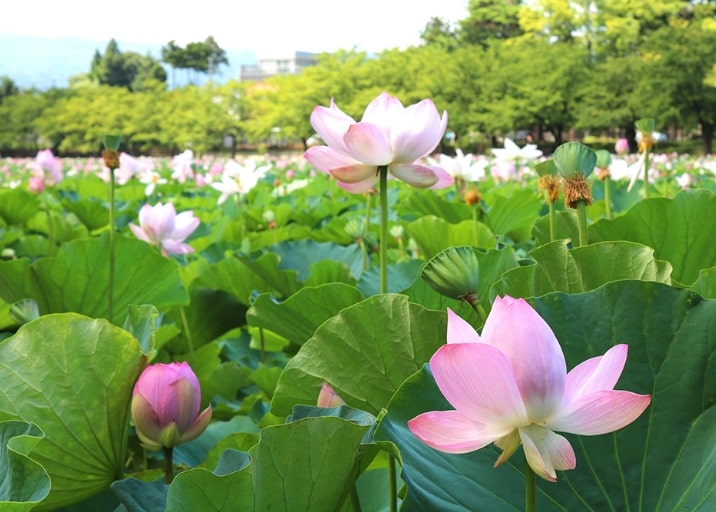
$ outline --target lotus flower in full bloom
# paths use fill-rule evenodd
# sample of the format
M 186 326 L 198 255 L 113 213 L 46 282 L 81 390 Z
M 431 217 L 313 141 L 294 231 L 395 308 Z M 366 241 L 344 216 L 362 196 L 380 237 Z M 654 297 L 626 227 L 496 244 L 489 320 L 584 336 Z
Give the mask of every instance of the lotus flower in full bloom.
M 183 241 L 197 228 L 200 222 L 194 215 L 192 211 L 185 211 L 177 215 L 174 205 L 170 203 L 164 204 L 158 203 L 154 206 L 146 204 L 139 211 L 139 226 L 129 222 L 129 227 L 137 238 L 150 244 L 159 245 L 164 255 L 175 254 L 187 254 L 193 252 L 193 248 Z
M 211 421 L 212 409 L 210 405 L 200 413 L 201 392 L 197 377 L 186 362 L 168 364 L 158 363 L 147 367 L 136 382 L 132 393 L 131 413 L 137 434 L 143 446 L 150 450 L 158 450 L 162 448 L 172 448 L 181 443 L 195 439 L 204 431 Z
M 355 193 L 364 192 L 372 188 L 379 180 L 378 166 L 387 166 L 391 176 L 419 188 L 439 188 L 451 185 L 454 180 L 443 169 L 418 162 L 435 150 L 444 135 L 447 125 L 447 112 L 440 115 L 432 100 L 426 99 L 405 108 L 397 98 L 383 92 L 367 106 L 360 122 L 347 115 L 332 101 L 330 107 L 316 106 L 311 115 L 311 124 L 326 145 L 310 147 L 303 156 L 315 167 L 334 176 L 342 188 Z
M 626 363 L 627 344 L 614 345 L 604 355 L 586 360 L 567 373 L 565 359 L 556 337 L 545 321 L 523 300 L 506 296 L 496 299 L 480 336 L 467 322 L 448 309 L 447 344 L 441 347 L 430 360 L 430 367 L 438 387 L 454 410 L 426 412 L 407 422 L 410 430 L 428 446 L 447 453 L 467 453 L 493 443 L 503 451 L 494 465 L 504 463 L 522 443 L 527 462 L 537 475 L 552 482 L 556 480 L 556 470 L 573 469 L 576 465 L 575 453 L 569 441 L 556 431 L 582 435 L 599 435 L 620 429 L 637 419 L 650 403 L 650 396 L 613 389 Z

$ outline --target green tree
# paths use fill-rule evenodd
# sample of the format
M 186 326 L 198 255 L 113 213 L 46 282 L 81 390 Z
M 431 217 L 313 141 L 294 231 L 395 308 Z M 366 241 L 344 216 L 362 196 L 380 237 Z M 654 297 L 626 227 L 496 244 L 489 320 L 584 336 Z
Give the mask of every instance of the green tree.
M 427 23 L 424 29 L 421 33 L 421 39 L 424 45 L 434 47 L 438 47 L 448 51 L 452 51 L 459 45 L 456 31 L 452 28 L 450 24 L 440 17 L 432 17 Z
M 458 36 L 460 43 L 486 46 L 493 39 L 506 39 L 520 35 L 522 31 L 518 17 L 522 0 L 470 0 L 468 7 L 469 16 L 459 22 Z
M 5 98 L 20 93 L 19 89 L 15 83 L 10 77 L 6 76 L 0 76 L 0 104 Z

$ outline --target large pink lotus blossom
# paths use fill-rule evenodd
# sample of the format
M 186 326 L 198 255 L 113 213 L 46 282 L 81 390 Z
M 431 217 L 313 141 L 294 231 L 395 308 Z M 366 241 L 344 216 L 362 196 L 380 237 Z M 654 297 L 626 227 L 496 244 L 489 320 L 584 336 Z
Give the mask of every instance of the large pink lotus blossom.
M 447 124 L 447 113 L 443 112 L 441 118 L 432 100 L 426 99 L 405 108 L 397 98 L 383 92 L 367 106 L 359 123 L 339 109 L 332 99 L 330 107 L 316 106 L 311 115 L 311 124 L 326 145 L 310 147 L 303 155 L 313 166 L 336 177 L 343 188 L 351 192 L 365 192 L 379 181 L 378 166 L 388 166 L 389 174 L 411 185 L 422 188 L 450 186 L 453 180 L 443 169 L 416 162 L 432 153 L 443 137 Z
M 185 211 L 177 215 L 173 203 L 165 204 L 158 203 L 154 206 L 146 204 L 139 211 L 139 226 L 130 222 L 129 227 L 137 238 L 151 244 L 160 246 L 163 254 L 187 254 L 193 252 L 193 248 L 183 241 L 197 228 L 200 222 L 194 215 L 192 211 Z
M 431 357 L 430 367 L 438 387 L 454 410 L 426 412 L 407 422 L 410 430 L 424 443 L 438 450 L 450 453 L 465 453 L 479 449 L 494 442 L 502 451 L 495 465 L 503 464 L 522 444 L 528 464 L 541 478 L 556 481 L 556 470 L 573 469 L 576 465 L 575 453 L 568 440 L 555 431 L 583 435 L 599 435 L 620 429 L 637 419 L 650 402 L 650 396 L 613 389 L 626 363 L 627 344 L 613 346 L 602 356 L 586 360 L 567 373 L 564 355 L 552 330 L 526 301 L 507 296 L 496 300 L 480 335 L 465 321 L 448 309 L 447 343 Z
M 187 362 L 166 364 L 158 363 L 147 367 L 136 382 L 132 393 L 131 412 L 137 435 L 145 449 L 158 450 L 163 447 L 171 448 L 181 443 L 195 439 L 205 430 L 211 420 L 212 410 L 210 405 L 200 413 L 201 393 L 198 379 Z

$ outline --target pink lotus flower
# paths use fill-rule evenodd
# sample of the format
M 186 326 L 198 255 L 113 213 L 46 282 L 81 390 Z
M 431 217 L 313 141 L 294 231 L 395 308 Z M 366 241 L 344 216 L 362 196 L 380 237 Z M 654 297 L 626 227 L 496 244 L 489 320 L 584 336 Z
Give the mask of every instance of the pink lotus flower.
M 131 405 L 131 413 L 137 434 L 143 446 L 149 450 L 158 450 L 162 448 L 171 448 L 181 443 L 195 439 L 204 431 L 211 421 L 212 411 L 211 405 L 199 414 L 201 394 L 197 377 L 186 362 L 165 364 L 161 363 L 148 366 L 140 376 L 134 386 Z
M 427 99 L 405 108 L 398 99 L 383 92 L 368 105 L 359 123 L 339 109 L 332 100 L 330 107 L 316 106 L 311 115 L 311 124 L 326 145 L 310 147 L 303 156 L 315 167 L 336 177 L 343 188 L 354 193 L 367 191 L 379 181 L 378 166 L 388 166 L 389 174 L 416 187 L 424 188 L 450 186 L 454 180 L 443 169 L 415 162 L 431 154 L 440 141 L 447 127 L 447 112 L 440 116 L 433 102 Z
M 602 356 L 588 359 L 567 373 L 565 359 L 557 339 L 545 321 L 523 300 L 507 296 L 496 300 L 480 335 L 465 321 L 448 309 L 448 342 L 431 357 L 430 367 L 439 389 L 455 410 L 426 412 L 407 422 L 410 430 L 424 443 L 438 450 L 450 453 L 464 453 L 476 450 L 493 443 L 503 451 L 496 462 L 496 466 L 507 460 L 522 443 L 528 465 L 541 477 L 551 481 L 557 480 L 555 470 L 573 469 L 576 465 L 575 453 L 569 442 L 555 431 L 584 435 L 598 435 L 614 431 L 634 422 L 650 403 L 650 396 L 613 389 L 626 363 L 627 344 L 613 346 Z
M 163 254 L 187 254 L 193 252 L 193 248 L 183 241 L 197 228 L 200 222 L 198 218 L 194 217 L 192 211 L 185 211 L 177 215 L 173 203 L 164 204 L 158 202 L 154 207 L 146 204 L 139 211 L 139 226 L 132 223 L 128 225 L 136 237 L 150 244 L 160 246 Z
M 323 382 L 322 387 L 317 400 L 317 406 L 327 408 L 337 407 L 341 405 L 345 405 L 345 401 L 334 391 L 332 387 L 325 382 Z
M 629 152 L 629 143 L 627 139 L 625 138 L 621 138 L 616 141 L 615 146 L 615 152 L 620 155 L 623 155 Z

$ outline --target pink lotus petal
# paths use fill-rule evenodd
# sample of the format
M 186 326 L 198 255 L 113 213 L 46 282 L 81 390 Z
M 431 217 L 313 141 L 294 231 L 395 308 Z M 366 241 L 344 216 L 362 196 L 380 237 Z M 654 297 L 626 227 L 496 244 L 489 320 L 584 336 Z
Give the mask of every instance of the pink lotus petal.
M 567 470 L 576 468 L 576 458 L 572 447 L 567 439 L 545 428 L 533 425 L 528 427 L 519 429 L 520 436 L 527 462 L 537 475 L 549 481 L 556 481 L 556 470 Z
M 378 181 L 378 177 L 376 176 L 373 178 L 365 180 L 355 183 L 347 183 L 339 181 L 337 183 L 339 187 L 345 190 L 350 193 L 362 193 L 366 192 L 375 186 Z
M 627 344 L 620 344 L 611 348 L 602 356 L 591 358 L 579 364 L 567 374 L 566 390 L 562 407 L 569 407 L 575 400 L 594 392 L 604 390 L 613 390 L 623 370 L 626 361 L 628 348 Z
M 571 405 L 571 409 L 565 410 L 558 416 L 548 421 L 546 425 L 551 429 L 580 435 L 598 435 L 615 431 L 631 423 L 638 418 L 650 403 L 650 395 L 641 395 L 627 391 L 613 390 L 603 390 L 582 396 Z
M 463 414 L 480 423 L 484 423 L 499 427 L 523 425 L 528 423 L 527 414 L 508 359 L 497 348 L 481 343 L 455 343 L 441 346 L 430 360 L 430 368 L 441 393 L 453 407 Z
M 180 240 L 183 240 L 189 236 L 200 224 L 200 220 L 193 215 L 193 211 L 189 210 L 181 213 L 176 216 L 174 224 L 175 224 L 172 234 L 172 238 Z
M 311 124 L 323 141 L 329 146 L 336 150 L 347 153 L 344 141 L 343 136 L 351 125 L 355 124 L 355 120 L 343 112 L 331 100 L 331 107 L 327 108 L 322 106 L 315 107 L 311 115 L 310 120 Z
M 440 142 L 444 134 L 447 124 L 447 114 L 444 112 L 441 119 L 432 100 L 426 99 L 405 109 L 396 121 L 395 125 L 391 130 L 391 145 L 394 157 L 394 162 L 401 163 L 411 163 L 430 154 Z
M 145 242 L 151 244 L 155 242 L 152 240 L 148 237 L 146 232 L 140 227 L 130 222 L 129 224 L 130 229 L 137 238 Z
M 330 173 L 331 169 L 350 166 L 358 163 L 356 160 L 327 146 L 315 146 L 310 148 L 304 153 L 304 157 L 316 168 L 326 173 Z
M 471 325 L 451 309 L 447 307 L 447 314 L 448 318 L 447 327 L 447 343 L 478 343 L 481 341 L 478 333 Z
M 449 453 L 466 453 L 486 446 L 497 439 L 506 435 L 510 431 L 480 423 L 456 411 L 449 410 L 447 411 L 434 411 L 424 413 L 408 421 L 408 427 L 422 442 L 436 449 Z
M 398 165 L 394 164 L 389 167 L 390 174 L 403 181 L 413 186 L 420 188 L 428 188 L 434 185 L 438 182 L 438 178 L 432 168 L 418 164 L 406 165 Z
M 356 183 L 368 180 L 376 180 L 372 182 L 378 182 L 377 168 L 373 166 L 358 164 L 350 166 L 332 169 L 331 174 L 340 181 L 346 183 Z
M 435 174 L 438 177 L 438 181 L 429 188 L 434 189 L 441 189 L 446 188 L 453 185 L 456 179 L 446 171 L 440 167 L 434 166 L 428 166 Z
M 561 406 L 565 390 L 566 374 L 566 363 L 560 346 L 554 334 L 548 325 L 524 299 L 516 299 L 507 296 L 503 298 L 496 298 L 482 331 L 481 340 L 499 349 L 510 361 L 531 422 L 539 423 L 551 417 Z
M 344 137 L 345 144 L 349 151 L 350 155 L 359 161 L 365 164 L 377 166 L 384 165 L 389 165 L 393 159 L 389 142 L 381 130 L 375 125 L 368 123 L 358 123 L 351 126 L 346 133 Z

